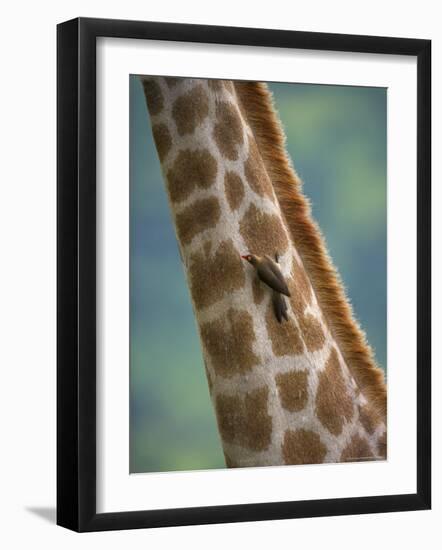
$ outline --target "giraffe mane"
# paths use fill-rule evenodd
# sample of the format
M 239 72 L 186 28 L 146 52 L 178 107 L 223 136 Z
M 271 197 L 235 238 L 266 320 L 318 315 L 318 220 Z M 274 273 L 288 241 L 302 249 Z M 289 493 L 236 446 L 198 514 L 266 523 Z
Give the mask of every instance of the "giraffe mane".
M 366 398 L 385 419 L 386 415 L 386 388 L 383 371 L 377 366 L 372 349 L 367 342 L 365 334 L 355 319 L 351 305 L 345 293 L 342 281 L 328 253 L 324 239 L 318 226 L 312 217 L 310 203 L 302 191 L 302 182 L 296 173 L 288 156 L 285 145 L 285 136 L 281 123 L 274 107 L 272 95 L 265 83 L 255 82 L 235 82 L 235 90 L 239 100 L 241 109 L 253 132 L 291 236 L 306 268 L 319 303 L 331 331 L 356 382 Z

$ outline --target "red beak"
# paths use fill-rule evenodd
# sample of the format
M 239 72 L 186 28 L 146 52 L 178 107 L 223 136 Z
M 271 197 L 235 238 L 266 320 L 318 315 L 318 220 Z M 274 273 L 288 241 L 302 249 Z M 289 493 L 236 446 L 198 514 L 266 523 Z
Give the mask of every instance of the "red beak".
M 245 256 L 241 255 L 241 258 L 247 260 L 247 256 Z

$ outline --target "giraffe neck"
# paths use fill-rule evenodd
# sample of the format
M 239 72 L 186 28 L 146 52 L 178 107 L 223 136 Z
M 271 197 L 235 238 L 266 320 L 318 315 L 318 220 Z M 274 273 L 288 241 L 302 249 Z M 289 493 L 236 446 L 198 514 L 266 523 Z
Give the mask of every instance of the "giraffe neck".
M 385 452 L 385 422 L 382 414 L 345 360 L 328 318 L 324 314 L 289 225 L 262 147 L 263 142 L 257 136 L 259 120 L 250 115 L 244 102 L 244 90 L 231 82 L 151 77 L 144 77 L 142 81 L 151 119 L 153 135 L 160 159 L 197 322 L 211 395 L 228 467 L 330 462 L 381 458 Z M 273 256 L 278 253 L 280 267 L 290 289 L 289 319 L 281 324 L 276 320 L 268 287 L 258 280 L 254 269 L 240 258 L 247 253 Z

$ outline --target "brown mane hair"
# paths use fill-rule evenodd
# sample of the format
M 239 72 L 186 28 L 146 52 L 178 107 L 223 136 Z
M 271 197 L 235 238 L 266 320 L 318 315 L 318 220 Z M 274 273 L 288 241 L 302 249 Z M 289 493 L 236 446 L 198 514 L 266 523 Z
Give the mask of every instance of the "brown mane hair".
M 265 83 L 256 82 L 235 82 L 235 88 L 243 114 L 246 118 L 254 134 L 256 141 L 272 183 L 288 228 L 309 276 L 320 306 L 338 346 L 358 385 L 366 398 L 386 418 L 386 388 L 383 371 L 376 365 L 372 350 L 368 344 L 365 335 L 354 318 L 351 306 L 345 294 L 342 282 L 328 254 L 322 234 L 312 217 L 309 203 L 302 191 L 302 183 L 292 166 L 285 147 L 285 136 L 279 119 L 273 106 L 273 99 Z

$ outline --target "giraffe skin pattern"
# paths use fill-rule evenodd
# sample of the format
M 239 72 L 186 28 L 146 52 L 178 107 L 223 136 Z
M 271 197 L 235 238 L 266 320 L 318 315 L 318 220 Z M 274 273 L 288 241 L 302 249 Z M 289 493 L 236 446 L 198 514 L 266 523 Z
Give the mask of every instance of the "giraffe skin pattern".
M 291 237 L 253 133 L 238 101 L 234 83 L 230 81 L 159 77 L 141 77 L 152 126 L 152 131 L 161 164 L 200 337 L 209 389 L 215 411 L 227 467 L 266 466 L 288 464 L 311 464 L 386 459 L 386 424 L 358 386 L 323 315 L 307 272 Z M 288 321 L 281 324 L 275 319 L 269 288 L 257 279 L 254 269 L 241 259 L 241 255 L 248 254 L 279 256 L 279 266 L 289 287 Z

